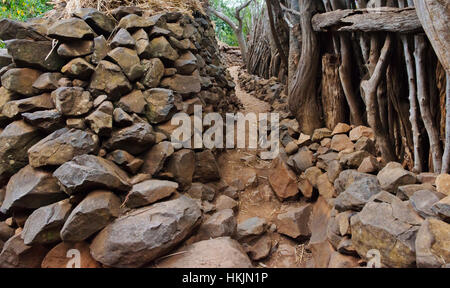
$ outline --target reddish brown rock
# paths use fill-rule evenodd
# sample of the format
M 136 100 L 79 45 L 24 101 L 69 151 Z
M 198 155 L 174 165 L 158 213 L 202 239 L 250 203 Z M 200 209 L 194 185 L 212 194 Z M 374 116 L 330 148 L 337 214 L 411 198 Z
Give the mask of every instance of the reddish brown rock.
M 40 267 L 43 268 L 101 268 L 101 264 L 94 260 L 90 254 L 89 245 L 85 242 L 70 243 L 66 242 L 62 242 L 49 251 L 43 260 Z M 79 257 L 79 262 L 75 260 L 75 257 Z
M 274 160 L 275 164 L 275 168 L 273 173 L 269 177 L 269 182 L 276 195 L 282 199 L 284 199 L 295 196 L 299 193 L 296 176 L 288 167 L 286 163 L 279 157 Z

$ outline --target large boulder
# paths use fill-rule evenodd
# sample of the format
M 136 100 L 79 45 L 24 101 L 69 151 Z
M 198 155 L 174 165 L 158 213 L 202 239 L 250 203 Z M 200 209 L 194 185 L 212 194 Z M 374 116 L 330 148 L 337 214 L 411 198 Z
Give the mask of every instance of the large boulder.
M 430 218 L 424 221 L 417 234 L 417 237 L 415 242 L 417 267 L 422 268 L 438 268 L 443 267 L 450 262 L 450 225 L 437 219 Z
M 238 242 L 228 237 L 223 237 L 214 239 L 201 241 L 188 246 L 179 251 L 185 252 L 166 259 L 158 263 L 158 267 L 165 268 L 253 268 L 252 264 L 246 253 Z
M 1 207 L 1 212 L 5 214 L 12 209 L 22 208 L 25 209 L 36 209 L 63 199 L 67 197 L 67 195 L 61 191 L 56 178 L 53 177 L 51 173 L 46 171 L 35 169 L 28 165 L 10 178 L 10 179 L 6 188 L 5 198 Z
M 105 227 L 116 218 L 119 216 L 121 202 L 119 198 L 111 192 L 107 191 L 98 190 L 92 192 L 81 201 L 70 214 L 60 232 L 61 239 L 66 242 L 77 242 L 82 241 L 88 238 Z
M 97 152 L 99 148 L 99 140 L 98 136 L 88 131 L 73 129 L 63 128 L 56 131 L 37 143 L 28 150 L 28 156 L 31 167 L 39 167 L 49 165 L 62 165 L 76 156 Z
M 25 245 L 40 244 L 49 244 L 57 242 L 60 240 L 60 231 L 63 226 L 65 221 L 71 212 L 72 206 L 68 199 L 42 207 L 34 211 L 27 219 L 22 232 L 22 236 Z
M 52 48 L 52 42 L 48 41 L 35 41 L 19 39 L 7 41 L 7 48 L 9 53 L 13 58 L 15 63 L 20 67 L 27 67 L 50 71 L 59 71 L 63 65 L 64 61 Z
M 377 177 L 381 185 L 382 189 L 392 193 L 396 193 L 398 187 L 404 185 L 415 184 L 417 180 L 415 174 L 404 169 L 400 163 L 394 162 L 390 162 L 378 173 Z
M 34 245 L 30 246 L 24 244 L 21 234 L 17 234 L 9 239 L 4 245 L 3 249 L 0 255 L 0 268 L 40 268 L 41 263 L 45 256 L 48 251 L 49 250 L 41 245 Z
M 98 261 L 108 266 L 117 267 L 140 267 L 147 264 L 166 253 L 187 237 L 198 224 L 201 218 L 201 212 L 195 201 L 183 196 L 175 200 L 160 203 L 133 211 L 119 218 L 104 229 L 96 236 L 91 245 L 91 255 Z
M 38 130 L 23 121 L 15 121 L 8 125 L 0 134 L 0 184 L 5 183 L 7 179 L 28 163 L 27 150 L 42 138 L 42 137 Z
M 82 155 L 76 157 L 60 166 L 53 174 L 58 180 L 64 191 L 70 195 L 77 193 L 95 189 L 102 189 L 104 188 L 119 191 L 127 191 L 131 188 L 128 177 L 124 171 L 122 170 L 112 162 L 103 158 L 92 155 Z
M 134 185 L 132 189 L 127 196 L 125 202 L 126 207 L 135 208 L 147 206 L 160 200 L 168 197 L 175 193 L 179 185 L 175 182 L 164 180 L 156 180 L 151 179 Z

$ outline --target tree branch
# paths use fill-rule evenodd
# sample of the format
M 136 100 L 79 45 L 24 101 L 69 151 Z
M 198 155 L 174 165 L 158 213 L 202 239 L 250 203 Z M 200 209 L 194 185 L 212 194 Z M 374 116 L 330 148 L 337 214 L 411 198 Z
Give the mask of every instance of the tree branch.
M 208 10 L 216 16 L 222 20 L 226 23 L 235 31 L 236 31 L 239 29 L 237 25 L 227 16 L 220 11 L 215 9 L 211 7 L 209 7 Z
M 266 0 L 267 9 L 268 13 L 271 30 L 274 40 L 275 44 L 280 55 L 280 57 L 282 61 L 286 68 L 288 67 L 288 59 L 284 51 L 277 33 L 276 30 L 275 26 L 274 19 L 271 2 L 270 0 Z

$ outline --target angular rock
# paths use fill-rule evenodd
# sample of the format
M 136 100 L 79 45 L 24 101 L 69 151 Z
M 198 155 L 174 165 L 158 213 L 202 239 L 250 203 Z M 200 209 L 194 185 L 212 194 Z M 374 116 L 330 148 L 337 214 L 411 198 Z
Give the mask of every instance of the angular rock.
M 329 137 L 331 137 L 332 133 L 332 131 L 327 128 L 319 128 L 321 129 L 316 129 L 313 134 L 311 138 L 312 141 L 315 142 L 321 141 L 323 139 Z
M 58 184 L 57 179 L 53 177 L 51 173 L 41 170 L 35 169 L 28 165 L 10 178 L 10 179 L 6 188 L 6 192 L 4 200 L 0 210 L 5 214 L 14 209 L 36 209 L 59 201 L 67 197 L 61 190 Z
M 175 69 L 176 67 L 178 73 L 184 75 L 191 75 L 197 68 L 197 59 L 192 53 L 188 51 L 180 56 L 175 62 Z
M 193 198 L 207 201 L 211 201 L 214 199 L 216 192 L 213 188 L 205 184 L 201 183 L 192 183 L 191 187 L 188 189 L 186 193 Z
M 443 267 L 450 262 L 450 252 L 449 248 L 450 238 L 450 225 L 437 219 L 429 218 L 423 223 L 418 232 L 415 244 L 417 268 L 438 268 Z
M 272 246 L 272 241 L 270 237 L 271 236 L 265 235 L 264 236 L 257 240 L 253 245 L 249 245 L 246 247 L 246 251 L 250 257 L 253 261 L 257 261 L 265 258 L 269 256 Z
M 43 260 L 40 268 L 101 268 L 101 264 L 97 262 L 91 257 L 89 249 L 89 245 L 85 242 L 72 243 L 62 242 L 49 251 Z M 74 265 L 71 256 L 73 257 L 70 251 L 75 250 L 79 252 L 80 259 L 79 263 L 79 267 L 73 267 Z
M 146 116 L 150 123 L 155 124 L 161 123 L 170 120 L 172 116 L 177 110 L 175 103 L 175 97 L 173 91 L 171 90 L 159 88 L 154 88 L 144 92 L 144 98 L 147 104 L 147 109 Z
M 431 208 L 433 212 L 437 215 L 444 221 L 448 223 L 449 221 L 450 223 L 450 196 L 447 196 L 438 202 L 434 204 Z
M 106 265 L 113 267 L 140 267 L 165 254 L 186 238 L 197 225 L 201 217 L 201 212 L 194 200 L 182 196 L 175 200 L 160 203 L 139 209 L 119 218 L 100 232 L 93 241 L 90 247 L 92 256 L 98 261 Z
M 418 228 L 417 226 L 408 223 L 399 219 L 394 215 L 393 208 L 389 203 L 380 202 L 382 203 L 370 202 L 363 209 L 360 213 L 351 218 L 352 242 L 357 252 L 362 258 L 366 258 L 367 252 L 372 249 L 377 249 L 381 255 L 381 263 L 389 267 L 413 267 L 416 261 L 415 248 L 415 240 Z
M 75 58 L 65 65 L 61 70 L 62 73 L 69 77 L 72 77 L 83 80 L 88 80 L 91 76 L 95 69 L 92 65 L 82 58 Z
M 105 101 L 92 113 L 88 116 L 85 119 L 89 126 L 95 133 L 101 137 L 106 137 L 110 135 L 112 131 L 113 125 L 113 104 L 109 101 Z
M 352 129 L 350 132 L 349 136 L 352 141 L 358 141 L 360 138 L 365 137 L 366 137 L 372 140 L 375 138 L 373 130 L 371 128 L 363 126 L 359 126 L 357 127 Z
M 8 102 L 3 105 L 2 114 L 9 118 L 15 118 L 21 113 L 28 112 L 32 112 L 38 110 L 53 109 L 54 106 L 51 95 L 47 93 L 41 95 L 13 101 Z
M 245 252 L 238 242 L 228 237 L 222 237 L 214 239 L 201 241 L 180 249 L 180 251 L 185 251 L 184 253 L 165 259 L 158 263 L 158 267 L 165 268 L 244 268 L 251 268 L 253 267 L 250 260 Z M 220 246 L 220 250 L 216 248 Z
M 349 187 L 352 183 L 361 179 L 367 178 L 371 178 L 376 179 L 375 175 L 368 174 L 359 172 L 355 170 L 345 170 L 340 173 L 338 178 L 334 181 L 334 186 L 338 194 L 341 193 Z
M 94 49 L 91 58 L 92 63 L 97 64 L 98 64 L 106 57 L 108 52 L 109 52 L 110 48 L 104 36 L 103 35 L 98 37 L 94 38 Z
M 416 212 L 423 218 L 434 217 L 436 216 L 432 209 L 431 209 L 434 204 L 440 201 L 440 200 L 432 191 L 428 190 L 420 190 L 416 192 L 409 198 L 409 201 Z
M 131 173 L 132 174 L 136 174 L 143 164 L 143 160 L 136 158 L 132 155 L 125 151 L 121 150 L 116 150 L 107 155 L 107 159 L 112 161 L 118 165 L 125 170 Z
M 238 239 L 244 240 L 245 239 L 252 239 L 256 236 L 262 235 L 267 230 L 268 226 L 268 225 L 265 219 L 257 217 L 252 217 L 238 224 L 236 234 Z
M 201 86 L 199 77 L 195 76 L 189 76 L 176 74 L 173 76 L 164 78 L 161 83 L 161 87 L 168 88 L 175 91 L 176 92 L 184 95 L 194 93 L 199 93 L 201 90 Z
M 125 75 L 127 76 L 130 81 L 134 81 L 142 77 L 144 73 L 144 67 L 141 65 L 140 60 L 135 50 L 130 49 L 122 47 L 118 47 L 108 53 L 108 57 L 112 59 L 113 62 L 120 66 Z
M 144 75 L 141 80 L 142 84 L 144 84 L 145 87 L 150 88 L 155 88 L 159 85 L 161 80 L 164 75 L 165 70 L 163 62 L 158 58 L 153 58 L 151 59 L 142 61 L 142 65 L 144 66 Z
M 150 42 L 150 46 L 149 51 L 151 51 L 151 58 L 161 58 L 166 60 L 173 61 L 178 60 L 179 56 L 176 50 L 172 48 L 172 47 L 165 37 L 161 36 L 153 39 Z
M 377 177 L 381 185 L 382 189 L 392 193 L 396 192 L 399 186 L 411 184 L 415 184 L 417 180 L 414 174 L 404 169 L 400 163 L 394 162 L 390 162 L 378 173 Z
M 237 211 L 239 206 L 238 202 L 233 199 L 232 198 L 225 195 L 221 195 L 217 198 L 216 203 L 216 210 L 219 211 L 226 209 L 231 209 L 235 211 Z
M 162 141 L 164 142 L 159 143 L 154 146 L 148 151 L 144 157 L 144 163 L 141 170 L 142 173 L 146 173 L 151 175 L 155 175 L 160 172 L 163 167 L 166 160 L 168 158 L 174 153 L 174 149 L 172 143 L 166 141 Z
M 1 76 L 1 82 L 4 88 L 8 89 L 9 91 L 17 93 L 22 95 L 29 96 L 35 95 L 38 89 L 33 88 L 33 83 L 38 79 L 41 74 L 40 71 L 28 68 L 15 68 L 9 70 Z
M 443 194 L 450 196 L 450 174 L 440 174 L 436 179 L 436 183 L 437 191 Z
M 205 151 L 195 153 L 195 171 L 193 177 L 193 181 L 196 181 L 204 183 L 212 182 L 220 180 L 219 168 L 216 161 L 214 154 L 209 150 L 203 150 Z
M 338 196 L 335 201 L 335 208 L 339 211 L 345 211 L 349 210 L 360 211 L 369 200 L 373 196 L 381 192 L 381 188 L 377 180 L 373 178 L 362 178 L 364 179 L 357 180 L 350 184 L 347 189 Z
M 329 181 L 328 176 L 326 173 L 321 175 L 317 178 L 317 188 L 319 192 L 320 195 L 327 199 L 329 199 L 335 196 L 335 189 L 332 183 Z
M 146 122 L 142 121 L 143 122 L 137 122 L 131 126 L 123 128 L 119 130 L 112 132 L 111 136 L 105 143 L 104 141 L 104 146 L 107 150 L 111 151 L 119 149 L 124 150 L 134 155 L 137 155 L 149 149 L 155 142 L 155 137 L 153 133 L 153 129 L 151 125 Z
M 351 126 L 345 123 L 338 123 L 335 127 L 332 133 L 333 136 L 339 134 L 344 134 L 348 133 L 351 129 Z
M 78 17 L 83 19 L 97 34 L 104 34 L 109 35 L 114 29 L 117 23 L 115 19 L 95 9 L 91 8 L 82 8 L 75 11 L 74 15 Z
M 144 59 L 148 59 L 151 55 L 149 38 L 147 33 L 144 29 L 140 29 L 132 35 L 132 36 L 135 41 L 136 45 L 136 51 L 140 58 Z
M 7 179 L 28 163 L 27 150 L 42 138 L 42 137 L 38 130 L 23 121 L 15 121 L 8 125 L 0 134 L 0 183 L 5 184 Z
M 168 197 L 175 193 L 179 185 L 175 182 L 164 180 L 148 180 L 134 185 L 132 189 L 128 194 L 124 203 L 127 207 L 132 208 L 137 208 L 150 205 L 160 200 Z
M 88 113 L 93 106 L 91 95 L 89 92 L 80 87 L 61 87 L 51 93 L 57 110 L 64 115 L 71 116 L 79 116 Z
M 117 104 L 117 106 L 124 110 L 126 112 L 131 113 L 144 114 L 146 107 L 147 103 L 146 102 L 143 93 L 139 90 L 134 90 L 134 91 L 127 95 L 122 97 Z
M 121 202 L 119 198 L 111 192 L 107 191 L 98 190 L 90 193 L 75 207 L 68 217 L 63 226 L 60 233 L 61 239 L 66 242 L 76 242 L 83 241 L 102 229 L 119 216 L 119 213 Z
M 299 172 L 302 172 L 311 167 L 314 166 L 313 160 L 313 154 L 311 151 L 307 150 L 301 150 L 295 154 L 292 159 L 294 164 L 294 168 Z
M 288 236 L 295 239 L 299 237 L 308 237 L 311 235 L 311 231 L 308 225 L 313 207 L 312 205 L 308 204 L 299 207 L 288 207 L 285 212 L 279 214 L 275 220 L 277 227 L 277 232 Z
M 234 213 L 232 209 L 225 209 L 215 213 L 203 223 L 201 225 L 198 232 L 197 239 L 200 240 L 207 240 L 207 239 L 223 237 L 227 236 L 232 237 L 236 232 L 237 224 L 235 216 L 234 218 Z
M 72 160 L 75 156 L 97 152 L 99 147 L 99 137 L 89 131 L 85 131 L 74 129 L 63 128 L 63 129 L 58 130 L 48 136 L 37 143 L 28 150 L 28 156 L 31 167 L 39 167 L 49 165 L 60 165 Z
M 17 21 L 10 19 L 6 18 L 2 18 L 0 21 L 0 39 L 5 40 L 3 41 L 14 39 L 24 39 L 35 40 L 39 41 L 48 40 L 48 38 L 43 35 L 31 26 L 26 23 Z
M 374 173 L 378 172 L 380 168 L 380 164 L 376 158 L 372 156 L 369 156 L 365 158 L 364 159 L 361 163 L 361 164 L 358 168 L 358 172 L 365 173 Z
M 42 73 L 36 80 L 32 85 L 32 87 L 42 92 L 49 92 L 57 89 L 59 86 L 58 81 L 62 78 L 62 74 L 60 73 Z
M 7 41 L 7 48 L 10 55 L 11 55 L 18 67 L 26 67 L 33 68 L 50 71 L 59 71 L 64 64 L 64 60 L 55 52 L 57 51 L 52 51 L 52 42 L 48 41 L 35 41 L 19 39 Z
M 376 155 L 377 149 L 376 151 L 376 146 L 374 140 L 372 140 L 367 137 L 362 136 L 359 140 L 358 139 L 354 146 L 356 151 L 366 151 L 372 155 Z
M 195 166 L 195 155 L 193 151 L 188 149 L 183 149 L 174 153 L 169 160 L 166 171 L 171 174 L 171 175 L 180 185 L 180 189 L 184 189 L 189 186 L 192 182 L 192 178 L 194 174 Z
M 297 195 L 299 192 L 297 184 L 297 180 L 295 174 L 290 170 L 285 162 L 279 156 L 275 161 L 275 167 L 274 172 L 269 177 L 269 182 L 276 195 L 282 199 L 285 199 Z
M 63 57 L 70 58 L 81 57 L 86 56 L 94 52 L 94 42 L 91 40 L 81 40 L 83 41 L 79 41 L 64 43 L 59 46 L 57 50 L 58 55 L 62 56 Z
M 22 232 L 22 236 L 25 245 L 38 244 L 49 244 L 57 242 L 60 240 L 60 231 L 71 211 L 72 207 L 68 199 L 42 207 L 34 211 L 27 219 Z
M 25 245 L 20 233 L 9 239 L 4 245 L 3 249 L 0 255 L 0 268 L 39 268 L 43 259 L 48 251 L 49 250 L 40 245 L 35 245 L 31 246 Z
M 48 28 L 48 36 L 65 42 L 69 42 L 74 40 L 87 39 L 93 39 L 95 35 L 94 31 L 90 28 L 88 24 L 82 20 L 77 18 L 71 18 L 67 19 L 63 19 L 58 21 Z
M 353 151 L 354 147 L 354 145 L 353 143 L 347 135 L 343 134 L 339 134 L 332 137 L 331 144 L 330 148 L 333 150 L 340 152 L 341 151 Z
M 89 190 L 98 189 L 111 189 L 117 191 L 129 191 L 131 187 L 126 173 L 118 167 L 112 162 L 103 158 L 91 155 L 82 155 L 74 158 L 70 161 L 60 166 L 53 174 L 59 181 L 64 191 L 70 195 Z
M 371 156 L 368 152 L 364 151 L 357 151 L 348 154 L 344 154 L 340 159 L 340 163 L 344 168 L 353 169 L 357 169 L 365 158 Z
M 124 17 L 131 14 L 135 14 L 139 16 L 142 16 L 143 12 L 141 8 L 133 6 L 121 6 L 117 8 L 111 11 L 111 12 L 115 19 L 116 19 L 119 21 Z
M 101 60 L 95 70 L 94 74 L 92 76 L 89 88 L 94 91 L 100 94 L 104 94 L 108 95 L 109 99 L 114 100 L 118 98 L 122 95 L 126 94 L 132 90 L 132 87 L 127 77 L 123 74 L 121 69 L 119 66 L 107 61 Z
M 139 16 L 135 14 L 129 14 L 129 15 L 122 17 L 119 22 L 118 27 L 132 31 L 138 30 L 142 28 L 148 28 L 153 27 L 156 23 L 152 17 L 149 17 Z
M 116 126 L 120 127 L 124 127 L 131 126 L 133 123 L 133 118 L 128 114 L 120 108 L 116 108 L 113 112 L 113 119 Z

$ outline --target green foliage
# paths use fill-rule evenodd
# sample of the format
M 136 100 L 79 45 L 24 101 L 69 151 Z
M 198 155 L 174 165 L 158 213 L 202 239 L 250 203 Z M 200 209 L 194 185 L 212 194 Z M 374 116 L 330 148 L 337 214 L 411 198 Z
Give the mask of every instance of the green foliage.
M 212 14 L 212 19 L 216 25 L 216 34 L 220 41 L 224 42 L 231 46 L 238 46 L 238 42 L 235 34 L 231 27 L 222 20 Z M 235 18 L 235 9 L 247 0 L 210 0 L 211 6 L 223 13 L 231 19 L 237 24 L 237 20 Z M 244 22 L 244 26 L 243 31 L 245 36 L 247 34 L 249 25 L 247 23 L 251 17 L 249 9 L 248 7 L 241 11 L 241 16 Z
M 35 17 L 39 16 L 52 8 L 51 6 L 46 3 L 49 0 L 0 0 L 0 18 L 9 18 L 23 21 L 29 18 Z

